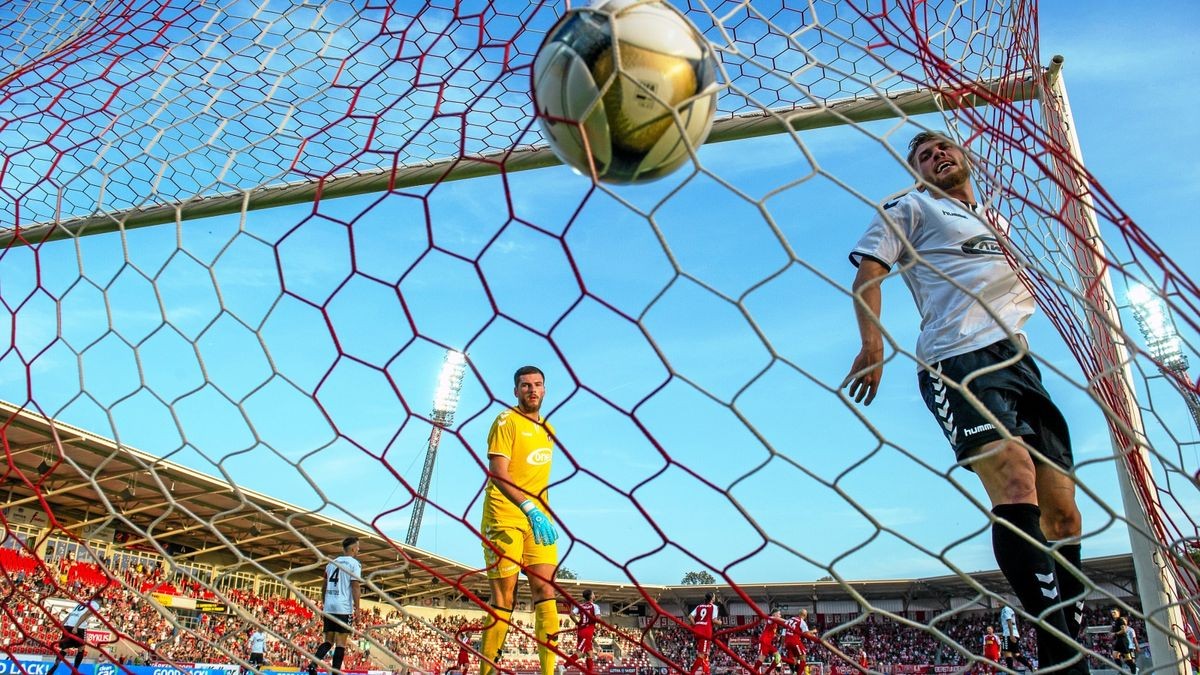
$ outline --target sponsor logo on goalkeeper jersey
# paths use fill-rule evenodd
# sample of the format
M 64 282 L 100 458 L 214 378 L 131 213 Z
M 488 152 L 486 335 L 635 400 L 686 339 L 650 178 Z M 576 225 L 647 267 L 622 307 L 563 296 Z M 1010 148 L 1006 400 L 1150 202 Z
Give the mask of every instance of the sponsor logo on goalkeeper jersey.
M 531 465 L 538 466 L 546 464 L 550 462 L 552 457 L 552 448 L 540 448 L 533 451 L 527 456 L 527 463 Z
M 959 212 L 954 212 L 943 209 L 941 213 L 946 216 L 961 218 L 966 219 L 969 217 L 967 215 Z
M 988 234 L 975 236 L 963 243 L 961 247 L 963 252 L 969 254 L 996 255 L 1003 255 L 1003 250 L 993 235 Z

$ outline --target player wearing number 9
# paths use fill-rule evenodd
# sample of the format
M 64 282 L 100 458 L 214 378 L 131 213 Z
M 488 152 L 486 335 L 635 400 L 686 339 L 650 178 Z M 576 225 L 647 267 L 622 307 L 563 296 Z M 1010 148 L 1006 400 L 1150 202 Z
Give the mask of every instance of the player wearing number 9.
M 340 671 L 345 655 L 347 638 L 351 630 L 352 617 L 360 610 L 361 565 L 356 558 L 359 552 L 359 539 L 350 535 L 342 541 L 343 554 L 326 565 L 323 589 L 323 643 L 314 651 L 319 662 L 333 649 L 332 668 Z M 307 671 L 309 675 L 317 675 L 317 665 L 315 661 L 309 664 Z
M 523 569 L 529 581 L 535 609 L 535 629 L 542 675 L 553 675 L 556 663 L 555 648 L 559 621 L 552 582 L 557 564 L 557 530 L 548 512 L 547 489 L 550 477 L 554 430 L 539 412 L 545 392 L 544 374 L 535 366 L 524 366 L 514 373 L 514 392 L 518 405 L 501 413 L 493 423 L 488 438 L 489 479 L 484 500 L 482 526 L 484 555 L 491 589 L 490 615 L 482 635 L 480 674 L 491 675 L 496 672 L 495 662 L 503 648 L 515 599 L 517 576 Z

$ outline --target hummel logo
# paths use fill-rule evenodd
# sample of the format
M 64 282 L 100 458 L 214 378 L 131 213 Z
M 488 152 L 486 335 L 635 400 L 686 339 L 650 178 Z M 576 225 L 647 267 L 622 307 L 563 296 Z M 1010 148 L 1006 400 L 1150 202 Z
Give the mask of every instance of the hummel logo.
M 994 430 L 995 426 L 990 423 L 985 423 L 974 427 L 965 429 L 963 430 L 965 435 L 970 436 L 988 430 Z
M 948 211 L 943 209 L 941 212 L 943 215 L 960 218 L 967 219 L 968 217 L 967 215 L 960 213 Z
M 1035 573 L 1035 577 L 1039 583 L 1046 584 L 1054 583 L 1054 572 L 1049 572 L 1051 573 L 1043 574 Z

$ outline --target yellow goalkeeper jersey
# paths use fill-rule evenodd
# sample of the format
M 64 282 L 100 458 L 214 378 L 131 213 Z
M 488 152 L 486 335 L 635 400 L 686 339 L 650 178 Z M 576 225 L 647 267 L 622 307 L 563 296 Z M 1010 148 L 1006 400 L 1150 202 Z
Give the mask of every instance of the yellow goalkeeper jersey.
M 538 504 L 544 507 L 548 502 L 546 491 L 549 482 L 553 452 L 553 427 L 543 419 L 538 424 L 515 409 L 510 409 L 501 413 L 492 424 L 488 437 L 487 456 L 500 455 L 510 459 L 509 474 L 512 482 Z M 510 501 L 496 486 L 493 481 L 489 481 L 485 494 L 483 520 L 485 526 L 489 524 L 524 525 L 528 519 L 518 506 Z

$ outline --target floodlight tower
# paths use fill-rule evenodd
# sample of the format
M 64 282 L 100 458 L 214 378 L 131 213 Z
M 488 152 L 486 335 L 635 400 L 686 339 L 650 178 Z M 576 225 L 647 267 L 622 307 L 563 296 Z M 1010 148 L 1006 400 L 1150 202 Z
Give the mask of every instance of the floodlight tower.
M 1135 283 L 1130 286 L 1127 295 L 1136 321 L 1146 343 L 1147 352 L 1155 359 L 1164 375 L 1181 394 L 1196 425 L 1200 429 L 1200 397 L 1185 383 L 1190 383 L 1188 358 L 1184 352 L 1182 342 L 1168 308 L 1159 295 L 1142 284 Z
M 460 351 L 450 350 L 445 355 L 434 396 L 433 409 L 431 415 L 432 428 L 427 443 L 425 460 L 405 541 L 407 545 L 416 546 L 422 521 L 423 513 L 429 490 L 437 453 L 443 429 L 453 423 L 453 419 L 459 400 L 459 396 L 465 373 L 466 363 L 465 355 Z

